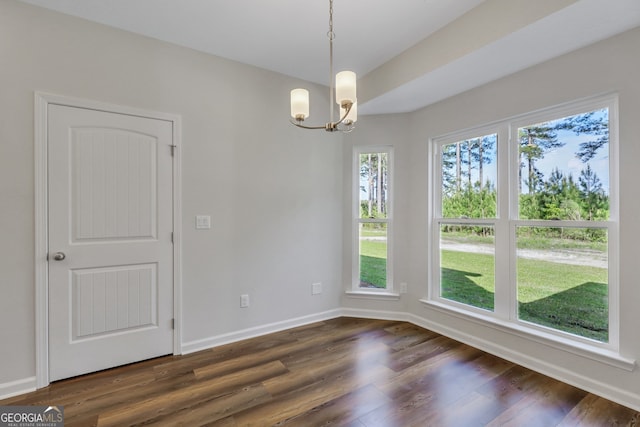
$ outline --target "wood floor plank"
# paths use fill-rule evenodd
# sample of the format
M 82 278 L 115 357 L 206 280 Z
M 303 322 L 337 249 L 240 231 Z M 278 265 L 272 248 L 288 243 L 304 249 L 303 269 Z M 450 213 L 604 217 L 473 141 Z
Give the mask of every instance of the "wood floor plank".
M 506 403 L 496 400 L 485 395 L 474 392 L 470 393 L 466 393 L 451 406 L 453 410 L 442 411 L 441 425 L 450 426 L 470 426 L 477 425 L 484 426 L 490 422 L 507 409 Z
M 424 393 L 419 392 L 405 394 L 402 399 L 393 399 L 365 415 L 361 416 L 358 421 L 366 427 L 415 426 L 440 426 L 439 420 L 444 412 L 451 408 L 443 408 L 439 407 L 435 394 L 431 392 Z
M 57 405 L 67 405 L 80 399 L 88 399 L 92 396 L 98 396 L 102 394 L 105 389 L 115 386 L 121 389 L 129 387 L 135 387 L 141 384 L 153 382 L 155 378 L 153 371 L 145 368 L 139 368 L 134 371 L 127 370 L 127 367 L 122 367 L 120 371 L 115 375 L 112 371 L 104 371 L 89 375 L 92 381 L 86 381 L 87 376 L 73 378 L 55 383 L 55 393 L 52 393 L 52 387 L 47 387 L 34 392 L 8 399 L 6 404 L 17 405 L 29 404 L 30 405 L 48 405 L 53 397 L 56 401 Z
M 537 392 L 532 393 L 505 411 L 489 423 L 488 426 L 516 426 L 520 427 L 555 426 L 559 424 L 569 412 L 567 409 L 575 406 L 587 393 L 569 385 L 550 379 L 545 386 Z
M 65 427 L 98 427 L 98 415 L 94 414 L 89 414 L 87 415 L 83 415 L 75 417 L 71 420 L 67 420 L 65 416 Z
M 484 354 L 479 350 L 466 346 L 460 346 L 439 354 L 416 365 L 410 367 L 403 371 L 397 373 L 383 382 L 375 382 L 376 386 L 382 390 L 390 397 L 394 399 L 400 399 L 405 395 L 412 393 L 423 393 L 428 389 L 430 393 L 438 384 L 438 376 L 444 375 L 444 373 L 438 373 L 443 369 L 450 369 L 449 367 L 470 362 Z
M 384 394 L 371 385 L 367 385 L 322 404 L 302 413 L 279 424 L 292 427 L 295 426 L 305 427 L 312 426 L 330 426 L 334 427 L 347 426 L 361 424 L 358 420 L 359 417 L 368 413 L 382 405 L 391 401 Z
M 141 417 L 151 420 L 167 416 L 172 413 L 187 409 L 204 401 L 209 401 L 221 395 L 227 398 L 231 395 L 236 396 L 245 388 L 250 388 L 258 393 L 260 398 L 264 398 L 268 393 L 263 386 L 258 387 L 246 387 L 246 384 L 254 385 L 268 378 L 285 373 L 287 370 L 281 362 L 276 361 L 257 366 L 240 371 L 233 372 L 227 375 L 207 380 L 199 381 L 194 380 L 192 383 L 178 389 L 166 392 L 161 395 L 136 401 L 124 407 L 120 406 L 115 410 L 106 412 L 99 417 L 99 426 L 113 426 L 133 424 L 135 420 Z M 251 395 L 251 400 L 255 400 L 255 396 Z
M 529 390 L 534 389 L 536 383 L 545 380 L 544 376 L 520 366 L 514 365 L 502 374 L 475 390 L 491 399 L 504 402 L 506 406 L 511 406 L 526 396 Z
M 193 381 L 193 375 L 190 379 L 184 378 L 172 378 L 167 381 L 144 384 L 137 387 L 129 387 L 121 389 L 108 391 L 106 390 L 101 394 L 93 394 L 89 396 L 81 396 L 69 403 L 65 400 L 61 405 L 65 407 L 65 423 L 75 422 L 86 418 L 86 414 L 100 414 L 106 412 L 115 407 L 120 408 L 125 407 L 132 401 L 138 401 L 144 399 L 153 399 L 158 398 L 170 392 L 171 390 L 178 389 Z
M 220 420 L 224 420 L 236 413 L 244 410 L 248 410 L 259 405 L 272 400 L 272 398 L 262 385 L 254 385 L 235 390 L 234 392 L 212 397 L 208 400 L 201 400 L 189 405 L 184 405 L 178 409 L 166 414 L 160 414 L 152 419 L 146 418 L 143 422 L 128 424 L 106 424 L 110 426 L 135 425 L 147 426 L 150 425 L 159 426 L 199 426 L 208 425 Z M 221 424 L 228 424 L 228 421 Z M 102 427 L 101 423 L 98 427 Z
M 394 325 L 384 330 L 388 332 L 394 337 L 387 345 L 392 349 L 397 351 L 405 349 L 435 338 L 439 336 L 437 333 L 423 329 L 415 325 L 407 323 L 398 325 Z
M 427 340 L 419 344 L 401 350 L 394 353 L 389 359 L 388 366 L 395 371 L 401 371 L 413 365 L 422 361 L 427 360 L 434 356 L 456 347 L 461 344 L 444 336 L 437 336 L 432 339 Z
M 300 352 L 288 355 L 280 359 L 291 370 L 302 370 L 313 369 L 317 365 L 317 361 L 320 357 L 324 363 L 331 363 L 335 361 L 341 361 L 345 363 L 354 363 L 358 361 L 364 363 L 369 360 L 381 360 L 386 358 L 390 352 L 389 348 L 383 343 L 378 341 L 362 340 L 351 338 L 337 341 L 316 346 L 310 346 L 307 350 Z
M 262 382 L 272 395 L 277 396 L 292 392 L 332 376 L 346 375 L 355 372 L 367 372 L 376 367 L 380 366 L 379 361 L 389 351 L 385 346 L 377 347 L 375 351 L 369 347 L 365 355 L 360 350 L 347 353 L 340 353 L 338 357 L 322 358 L 322 363 L 318 363 L 318 358 L 311 362 L 307 361 L 302 364 L 295 364 L 287 365 L 288 373 Z
M 640 425 L 640 414 L 630 409 L 620 405 L 613 405 L 608 401 L 592 394 L 588 394 L 579 402 L 563 420 L 558 426 L 563 427 L 588 426 L 636 426 Z
M 256 364 L 288 357 L 298 353 L 305 353 L 316 347 L 357 335 L 373 329 L 371 324 L 363 322 L 355 322 L 350 326 L 346 326 L 342 328 L 336 328 L 329 332 L 304 336 L 295 341 L 272 347 L 253 353 L 245 354 L 194 370 L 195 375 L 199 378 L 210 377 L 223 373 L 248 368 Z M 385 322 L 384 325 L 390 322 Z
M 474 363 L 450 366 L 450 369 L 445 369 L 435 372 L 438 383 L 438 398 L 441 402 L 446 403 L 454 402 L 469 393 L 489 382 L 508 369 L 512 365 L 504 360 L 491 355 L 485 354 L 473 360 Z M 460 381 L 459 378 L 464 378 L 464 381 Z
M 234 416 L 238 425 L 273 425 L 298 416 L 327 402 L 354 391 L 368 384 L 373 380 L 390 375 L 390 371 L 385 366 L 374 366 L 365 372 L 355 369 L 326 377 L 293 391 L 279 396 L 271 402 L 241 413 Z
M 640 413 L 420 327 L 404 322 L 343 317 L 315 323 L 183 356 L 168 356 L 58 382 L 38 391 L 0 401 L 0 405 L 62 405 L 65 409 L 65 425 L 69 427 L 136 426 L 304 426 L 401 427 L 420 426 L 454 427 L 479 426 L 637 426 L 640 422 Z

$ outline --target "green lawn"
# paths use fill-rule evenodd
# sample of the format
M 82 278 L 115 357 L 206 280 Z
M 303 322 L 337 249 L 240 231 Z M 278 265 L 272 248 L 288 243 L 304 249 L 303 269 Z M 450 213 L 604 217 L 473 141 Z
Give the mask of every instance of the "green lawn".
M 360 283 L 362 287 L 386 288 L 386 269 L 387 245 L 387 241 L 362 240 L 360 244 L 361 251 L 360 258 Z
M 607 270 L 602 268 L 571 265 L 538 260 L 518 259 L 518 291 L 519 319 L 604 342 L 608 341 L 608 309 Z M 444 250 L 442 254 L 442 294 L 445 298 L 484 309 L 494 310 L 494 257 L 490 255 Z
M 520 319 L 602 342 L 608 342 L 608 301 L 607 270 L 603 268 L 571 265 L 538 260 L 518 259 L 518 299 Z M 492 311 L 494 310 L 494 255 L 443 250 L 441 255 L 442 271 L 442 296 L 458 302 Z M 361 286 L 382 288 L 386 287 L 386 241 L 362 240 L 361 245 Z
M 453 251 L 442 251 L 441 257 L 442 275 L 442 296 L 448 299 L 492 311 L 494 310 L 494 259 L 492 255 Z

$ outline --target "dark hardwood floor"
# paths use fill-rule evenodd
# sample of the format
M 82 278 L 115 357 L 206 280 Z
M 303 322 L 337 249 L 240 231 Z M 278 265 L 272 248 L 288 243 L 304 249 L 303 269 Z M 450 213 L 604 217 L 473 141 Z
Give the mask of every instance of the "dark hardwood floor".
M 65 426 L 128 426 L 132 425 L 197 426 L 393 426 L 602 426 L 639 425 L 640 413 L 419 327 L 404 322 L 343 318 L 337 318 L 184 356 L 169 356 L 58 382 L 35 392 L 0 401 L 0 405 L 64 405 Z

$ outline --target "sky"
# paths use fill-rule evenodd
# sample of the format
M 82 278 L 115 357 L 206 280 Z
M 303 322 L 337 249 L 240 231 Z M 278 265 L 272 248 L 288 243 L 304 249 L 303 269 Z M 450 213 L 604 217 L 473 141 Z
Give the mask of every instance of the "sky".
M 536 161 L 535 165 L 538 170 L 544 174 L 544 180 L 548 179 L 553 169 L 558 168 L 565 176 L 572 175 L 575 183 L 577 184 L 582 170 L 589 164 L 600 180 L 606 194 L 609 194 L 609 155 L 608 146 L 604 146 L 599 149 L 594 157 L 587 163 L 583 163 L 575 154 L 579 149 L 579 144 L 595 138 L 590 135 L 576 135 L 573 131 L 561 130 L 557 132 L 558 140 L 565 143 L 563 147 L 548 151 L 543 158 Z M 497 171 L 495 158 L 496 156 L 496 146 L 491 153 L 492 160 L 483 166 L 484 182 L 488 179 L 495 183 Z M 477 163 L 476 169 L 472 171 L 472 179 L 475 183 L 478 179 Z M 526 191 L 526 182 L 523 186 L 523 191 Z M 463 164 L 463 166 L 463 173 L 467 170 Z
M 586 168 L 587 164 L 578 159 L 575 155 L 580 143 L 590 140 L 588 135 L 576 135 L 572 132 L 566 131 L 560 131 L 558 134 L 558 140 L 566 142 L 565 146 L 551 151 L 542 159 L 536 162 L 536 166 L 547 178 L 556 166 L 566 175 L 573 174 L 574 182 L 578 183 L 578 179 L 582 170 Z M 588 162 L 588 163 L 597 175 L 601 182 L 606 194 L 609 194 L 609 153 L 606 146 L 598 150 L 596 156 Z

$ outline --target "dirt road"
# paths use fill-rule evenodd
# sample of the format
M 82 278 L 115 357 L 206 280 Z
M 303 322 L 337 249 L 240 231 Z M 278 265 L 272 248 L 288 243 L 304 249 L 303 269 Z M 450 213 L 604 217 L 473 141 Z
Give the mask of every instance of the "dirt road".
M 534 259 L 552 262 L 576 265 L 604 268 L 608 268 L 608 262 L 606 254 L 598 251 L 582 249 L 563 249 L 547 250 L 521 249 L 517 252 L 518 256 L 527 259 Z M 450 240 L 443 240 L 441 243 L 441 248 L 447 250 L 476 253 L 493 254 L 494 250 L 493 246 L 484 244 L 463 243 Z

